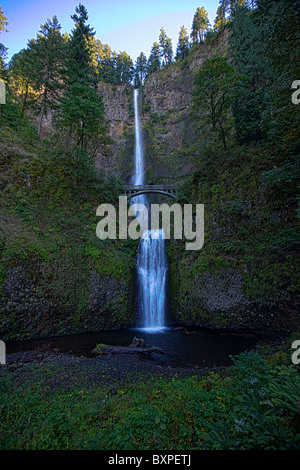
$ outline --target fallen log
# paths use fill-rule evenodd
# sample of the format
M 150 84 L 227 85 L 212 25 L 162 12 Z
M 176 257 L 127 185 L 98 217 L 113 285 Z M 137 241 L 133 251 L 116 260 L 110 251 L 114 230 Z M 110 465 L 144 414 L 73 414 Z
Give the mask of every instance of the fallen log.
M 128 346 L 129 347 L 115 346 L 109 346 L 107 345 L 106 347 L 102 347 L 100 353 L 97 353 L 102 355 L 115 354 L 149 354 L 153 353 L 164 354 L 166 353 L 161 349 L 153 346 L 154 347 L 142 348 L 136 348 Z
M 154 346 L 150 346 L 146 345 L 144 340 L 140 339 L 134 338 L 132 344 L 128 346 L 115 346 L 102 344 L 98 344 L 92 352 L 95 354 L 105 355 L 120 354 L 143 354 L 148 355 L 152 353 L 165 354 L 165 351 L 159 348 Z

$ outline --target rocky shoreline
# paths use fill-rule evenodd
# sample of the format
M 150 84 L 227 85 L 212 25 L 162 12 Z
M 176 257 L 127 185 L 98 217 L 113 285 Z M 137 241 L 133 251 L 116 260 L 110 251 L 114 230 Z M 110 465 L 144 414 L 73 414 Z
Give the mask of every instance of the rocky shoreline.
M 69 390 L 75 385 L 80 384 L 83 388 L 88 388 L 99 385 L 112 386 L 112 390 L 126 384 L 140 379 L 145 380 L 148 376 L 179 377 L 197 375 L 203 375 L 209 370 L 220 370 L 222 367 L 175 367 L 167 365 L 163 366 L 151 360 L 142 360 L 136 355 L 131 355 L 127 354 L 114 356 L 80 357 L 71 354 L 63 353 L 57 350 L 43 352 L 31 350 L 32 351 L 21 351 L 7 354 L 7 359 L 6 366 L 1 366 L 0 373 L 8 371 L 11 376 L 13 386 L 16 387 L 25 382 L 30 381 L 31 376 L 41 371 L 43 374 L 43 385 L 52 389 L 57 387 Z M 47 368 L 51 371 L 48 376 L 44 373 Z

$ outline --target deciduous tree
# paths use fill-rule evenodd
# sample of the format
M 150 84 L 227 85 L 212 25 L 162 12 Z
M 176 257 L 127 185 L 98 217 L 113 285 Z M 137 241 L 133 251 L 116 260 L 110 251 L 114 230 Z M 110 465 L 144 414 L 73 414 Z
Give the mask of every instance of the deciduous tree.
M 232 111 L 232 105 L 236 97 L 240 90 L 244 85 L 242 78 L 238 76 L 233 66 L 228 63 L 226 59 L 222 57 L 215 56 L 206 60 L 203 64 L 196 77 L 195 84 L 195 89 L 193 99 L 193 108 L 199 115 L 203 122 L 207 121 L 210 125 L 212 130 L 220 134 L 224 149 L 227 150 L 227 139 L 229 131 L 233 128 Z

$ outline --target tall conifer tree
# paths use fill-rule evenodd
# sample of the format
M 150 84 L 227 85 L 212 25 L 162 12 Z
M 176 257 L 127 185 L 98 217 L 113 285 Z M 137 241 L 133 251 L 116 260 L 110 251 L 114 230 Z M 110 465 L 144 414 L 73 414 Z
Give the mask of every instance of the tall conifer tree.
M 194 43 L 198 42 L 203 43 L 204 41 L 205 32 L 208 30 L 209 25 L 208 14 L 204 7 L 199 7 L 196 11 L 193 19 L 191 37 Z
M 176 59 L 183 59 L 188 55 L 189 49 L 189 38 L 187 30 L 183 25 L 180 30 L 179 35 L 178 43 L 176 53 Z
M 171 38 L 168 37 L 163 27 L 162 27 L 160 31 L 159 40 L 160 52 L 162 60 L 162 64 L 163 66 L 167 66 L 171 61 L 172 63 L 173 54 L 172 43 Z
M 65 56 L 66 49 L 66 45 L 61 33 L 61 27 L 55 15 L 51 20 L 47 20 L 45 24 L 41 25 L 41 28 L 37 36 L 37 39 L 29 41 L 28 46 L 30 53 L 28 56 L 31 68 L 31 80 L 35 89 L 42 91 L 38 102 L 39 114 L 38 134 L 40 134 L 44 115 L 50 110 L 55 111 L 59 97 L 59 91 L 61 90 L 62 68 Z
M 97 83 L 95 63 L 97 65 L 96 45 L 93 39 L 95 33 L 91 27 L 86 23 L 88 19 L 88 13 L 85 7 L 81 3 L 76 9 L 76 14 L 71 16 L 75 25 L 70 38 L 68 59 L 65 71 L 65 90 L 61 106 L 61 124 L 67 127 L 67 136 L 66 145 L 68 145 L 69 137 L 73 135 L 77 139 L 76 144 L 85 149 L 89 140 L 93 137 L 98 137 L 101 131 L 103 124 L 103 106 L 101 97 L 97 94 L 96 87 Z
M 160 69 L 161 64 L 160 53 L 160 48 L 158 42 L 154 42 L 148 59 L 147 66 L 147 72 L 148 74 Z

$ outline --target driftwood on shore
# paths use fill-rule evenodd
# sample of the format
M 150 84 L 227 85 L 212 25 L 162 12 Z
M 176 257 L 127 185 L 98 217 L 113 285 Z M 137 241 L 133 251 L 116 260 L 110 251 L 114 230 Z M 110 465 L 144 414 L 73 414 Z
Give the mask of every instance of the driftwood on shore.
M 95 354 L 107 355 L 120 354 L 143 354 L 147 355 L 153 353 L 162 354 L 166 354 L 163 350 L 157 347 L 153 346 L 148 346 L 143 339 L 139 338 L 134 338 L 132 342 L 129 346 L 115 346 L 102 344 L 98 344 L 92 352 Z

